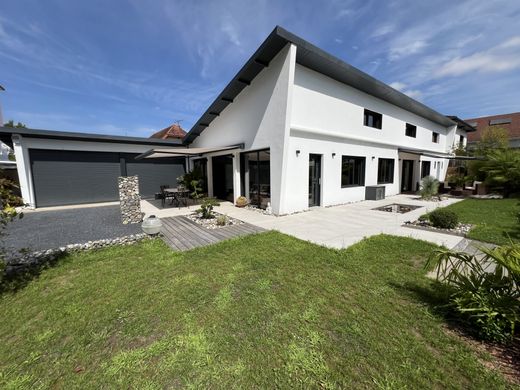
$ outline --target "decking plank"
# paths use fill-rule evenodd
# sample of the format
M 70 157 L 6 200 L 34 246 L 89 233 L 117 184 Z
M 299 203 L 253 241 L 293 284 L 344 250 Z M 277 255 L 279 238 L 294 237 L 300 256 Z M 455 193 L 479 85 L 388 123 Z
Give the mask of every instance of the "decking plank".
M 265 231 L 265 229 L 246 223 L 213 229 L 208 229 L 184 216 L 179 216 L 175 217 L 162 218 L 163 226 L 162 232 L 164 242 L 175 250 L 187 250 L 212 244 L 229 239 Z

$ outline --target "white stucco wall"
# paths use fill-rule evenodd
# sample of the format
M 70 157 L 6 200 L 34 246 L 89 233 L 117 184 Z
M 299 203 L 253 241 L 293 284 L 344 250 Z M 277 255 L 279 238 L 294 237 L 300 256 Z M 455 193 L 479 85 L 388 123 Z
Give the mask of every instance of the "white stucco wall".
M 301 128 L 318 132 L 343 134 L 361 140 L 369 140 L 395 146 L 421 149 L 436 152 L 447 152 L 447 146 L 452 144 L 447 142 L 448 129 L 440 125 L 379 99 L 297 64 L 295 72 L 293 107 L 293 113 L 291 119 L 291 128 L 297 129 Z M 383 114 L 382 130 L 364 126 L 363 121 L 365 108 Z M 405 126 L 406 122 L 417 126 L 417 134 L 416 138 L 405 136 Z M 440 136 L 439 143 L 432 143 L 432 131 L 438 132 Z
M 253 81 L 234 100 L 201 134 L 193 143 L 191 147 L 216 147 L 244 143 L 245 147 L 243 151 L 270 148 L 271 202 L 273 212 L 278 213 L 281 202 L 280 197 L 283 177 L 281 173 L 284 169 L 283 155 L 288 143 L 289 123 L 289 111 L 291 107 L 291 90 L 289 86 L 293 83 L 296 47 L 288 44 Z M 234 183 L 235 187 L 235 199 L 240 189 L 240 179 L 238 165 L 238 158 L 235 158 L 236 164 Z M 211 156 L 208 156 L 208 182 L 212 181 L 210 174 Z

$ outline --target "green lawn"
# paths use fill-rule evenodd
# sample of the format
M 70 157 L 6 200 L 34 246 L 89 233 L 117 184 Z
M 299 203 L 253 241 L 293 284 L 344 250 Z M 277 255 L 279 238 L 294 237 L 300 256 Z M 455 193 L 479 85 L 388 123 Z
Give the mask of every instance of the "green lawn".
M 446 208 L 457 213 L 461 222 L 474 224 L 476 225 L 470 232 L 468 237 L 477 240 L 494 243 L 499 245 L 508 243 L 510 237 L 513 241 L 520 242 L 520 225 L 517 216 L 520 211 L 520 199 L 466 199 L 450 206 Z
M 506 387 L 502 376 L 485 368 L 482 363 L 490 356 L 476 353 L 464 343 L 444 330 L 445 325 L 425 301 L 435 290 L 433 281 L 424 278 L 423 263 L 434 246 L 414 239 L 378 235 L 342 251 L 329 250 L 273 231 L 183 253 L 172 253 L 160 240 L 73 255 L 20 290 L 0 297 L 0 388 L 39 388 L 70 389 L 126 388 L 155 389 L 187 387 L 196 388 L 467 388 L 497 389 Z

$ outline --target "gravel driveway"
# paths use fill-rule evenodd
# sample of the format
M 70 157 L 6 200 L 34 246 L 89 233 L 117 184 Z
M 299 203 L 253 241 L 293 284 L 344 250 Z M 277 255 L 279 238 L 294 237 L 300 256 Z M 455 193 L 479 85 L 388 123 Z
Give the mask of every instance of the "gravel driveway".
M 90 207 L 45 211 L 32 211 L 25 213 L 23 218 L 8 225 L 5 241 L 6 246 L 11 249 L 21 249 L 25 248 L 32 251 L 55 248 L 69 244 L 84 243 L 90 241 L 120 237 L 142 232 L 140 224 L 122 225 L 119 205 L 109 205 L 111 206 Z

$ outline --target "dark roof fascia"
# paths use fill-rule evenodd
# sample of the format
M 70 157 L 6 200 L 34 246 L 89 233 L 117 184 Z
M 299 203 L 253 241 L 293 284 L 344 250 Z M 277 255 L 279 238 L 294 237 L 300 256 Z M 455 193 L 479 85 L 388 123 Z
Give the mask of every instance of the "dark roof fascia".
M 219 115 L 233 100 L 247 86 L 242 80 L 246 80 L 250 83 L 271 60 L 289 43 L 294 44 L 297 48 L 296 62 L 302 65 L 355 88 L 443 126 L 453 126 L 457 124 L 449 118 L 352 66 L 312 44 L 282 28 L 277 26 L 209 107 L 194 125 L 183 139 L 184 143 L 189 144 Z
M 24 137 L 30 138 L 68 140 L 90 142 L 119 143 L 128 144 L 154 145 L 171 146 L 183 146 L 181 140 L 166 140 L 135 137 L 119 136 L 99 134 L 57 131 L 23 128 L 0 127 L 0 140 L 7 144 L 6 140 L 10 142 L 10 139 L 13 134 L 18 134 Z
M 457 123 L 457 126 L 461 128 L 467 132 L 475 132 L 477 129 L 466 121 L 456 116 L 446 116 L 450 119 Z

